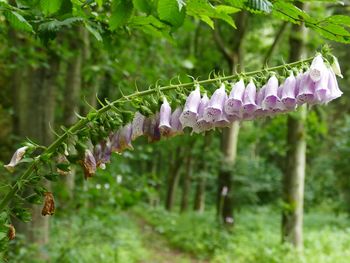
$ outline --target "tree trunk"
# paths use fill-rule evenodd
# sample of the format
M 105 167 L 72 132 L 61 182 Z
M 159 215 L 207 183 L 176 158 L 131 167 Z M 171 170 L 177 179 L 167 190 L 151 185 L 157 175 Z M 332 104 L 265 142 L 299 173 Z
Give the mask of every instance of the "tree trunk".
M 180 176 L 180 166 L 182 161 L 180 150 L 178 147 L 175 152 L 173 157 L 172 163 L 169 168 L 169 174 L 168 187 L 167 191 L 165 208 L 170 212 L 173 208 L 175 201 L 175 196 Z
M 231 127 L 223 129 L 221 141 L 221 149 L 224 156 L 218 178 L 217 205 L 217 212 L 219 219 L 227 225 L 233 225 L 233 199 L 232 195 L 233 187 L 232 188 L 233 176 L 232 169 L 235 162 L 237 149 L 237 143 L 240 124 L 236 121 L 231 124 Z M 235 22 L 237 26 L 237 29 L 232 37 L 232 49 L 228 48 L 218 30 L 218 29 L 215 30 L 214 35 L 218 47 L 221 51 L 229 64 L 230 72 L 241 71 L 243 68 L 243 50 L 242 45 L 247 26 L 247 16 L 246 12 L 239 12 L 235 18 Z M 223 189 L 225 193 L 225 195 L 222 195 Z
M 286 161 L 286 165 L 283 178 L 283 199 L 286 208 L 282 211 L 282 241 L 291 243 L 294 246 L 301 251 L 303 248 L 303 208 L 304 186 L 306 155 L 306 138 L 305 123 L 307 112 L 306 105 L 303 105 L 297 113 L 292 115 L 288 115 L 287 150 Z M 303 42 L 306 36 L 304 26 L 293 25 L 290 37 L 290 61 L 298 60 L 304 52 L 304 44 Z M 303 8 L 303 4 L 299 3 L 299 8 Z
M 195 195 L 194 206 L 194 210 L 200 213 L 204 212 L 205 206 L 205 197 L 206 179 L 208 168 L 207 162 L 206 160 L 202 158 L 203 159 L 199 160 L 198 170 L 203 172 L 205 174 L 199 174 L 197 181 L 196 191 Z M 211 146 L 212 137 L 212 133 L 208 132 L 207 131 L 204 137 L 204 142 L 203 151 L 206 152 Z
M 192 153 L 190 152 L 187 157 L 186 168 L 183 180 L 183 189 L 181 203 L 181 212 L 186 212 L 188 209 L 189 205 L 189 201 L 191 184 L 192 171 L 193 167 L 193 162 Z
M 70 57 L 67 64 L 67 68 L 65 89 L 63 111 L 64 124 L 67 128 L 72 125 L 77 121 L 77 117 L 75 113 L 79 113 L 81 85 L 82 85 L 82 54 L 83 52 L 81 46 L 80 39 L 71 37 L 69 44 L 70 49 L 75 51 L 74 55 Z M 69 199 L 72 200 L 74 196 L 75 180 L 75 170 L 73 167 L 70 172 L 65 178 L 65 183 Z M 78 33 L 82 31 L 81 27 L 76 30 Z

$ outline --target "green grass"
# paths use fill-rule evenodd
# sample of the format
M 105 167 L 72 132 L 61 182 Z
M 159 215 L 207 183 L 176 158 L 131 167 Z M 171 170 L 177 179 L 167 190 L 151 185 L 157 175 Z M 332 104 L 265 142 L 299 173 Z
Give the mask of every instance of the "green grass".
M 56 216 L 52 218 L 51 240 L 48 246 L 41 248 L 25 243 L 20 237 L 15 239 L 18 244 L 17 249 L 12 252 L 9 262 L 44 262 L 48 262 L 73 263 L 105 262 L 110 263 L 130 263 L 143 262 L 147 263 L 194 262 L 194 258 L 215 263 L 303 263 L 348 263 L 350 258 L 350 221 L 343 215 L 337 216 L 329 212 L 310 212 L 305 215 L 304 234 L 304 242 L 305 248 L 303 254 L 296 254 L 289 246 L 280 244 L 280 216 L 277 209 L 269 207 L 247 208 L 236 214 L 236 225 L 234 231 L 230 232 L 226 231 L 216 222 L 214 211 L 208 211 L 202 214 L 191 212 L 183 214 L 170 213 L 161 208 L 156 209 L 145 206 L 135 207 L 132 212 L 112 211 L 107 205 L 92 210 L 84 209 L 72 215 Z M 41 249 L 46 258 L 40 260 L 35 256 L 37 249 Z
M 305 215 L 304 234 L 305 246 L 303 254 L 297 254 L 289 246 L 280 244 L 280 215 L 271 208 L 261 207 L 254 209 L 247 209 L 236 214 L 236 227 L 232 233 L 225 232 L 215 221 L 214 215 L 211 211 L 200 215 L 193 213 L 184 214 L 180 216 L 176 214 L 166 212 L 162 209 L 150 209 L 142 214 L 150 224 L 154 225 L 157 231 L 166 237 L 172 245 L 194 254 L 197 258 L 210 258 L 210 262 L 254 262 L 269 263 L 273 262 L 292 263 L 314 262 L 321 263 L 347 263 L 350 259 L 350 223 L 345 216 L 338 216 L 324 212 L 311 212 Z

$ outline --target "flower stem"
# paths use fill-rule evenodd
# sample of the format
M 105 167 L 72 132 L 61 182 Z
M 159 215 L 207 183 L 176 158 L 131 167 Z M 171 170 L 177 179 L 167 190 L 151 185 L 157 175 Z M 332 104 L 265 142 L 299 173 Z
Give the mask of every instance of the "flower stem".
M 11 200 L 21 188 L 28 184 L 28 180 L 39 163 L 41 156 L 53 154 L 69 135 L 78 131 L 91 121 L 85 116 L 72 126 L 60 136 L 40 155 L 35 158 L 35 159 L 23 174 L 12 185 L 11 189 L 7 193 L 0 203 L 0 212 L 6 209 Z M 156 93 L 160 91 L 164 92 L 172 90 L 183 87 L 187 87 L 192 86 L 196 83 L 201 84 L 205 84 L 214 83 L 218 81 L 222 81 L 231 80 L 239 78 L 240 74 L 235 74 L 227 76 L 219 77 L 210 79 L 165 86 L 136 92 L 132 94 L 124 96 L 104 106 L 98 110 L 96 110 L 95 118 L 101 115 L 109 110 L 116 104 L 122 102 L 126 102 L 132 99 L 137 97 L 141 97 Z M 252 76 L 261 73 L 275 71 L 287 68 L 298 66 L 311 61 L 315 57 L 311 57 L 306 59 L 286 64 L 245 73 L 241 75 L 248 76 Z

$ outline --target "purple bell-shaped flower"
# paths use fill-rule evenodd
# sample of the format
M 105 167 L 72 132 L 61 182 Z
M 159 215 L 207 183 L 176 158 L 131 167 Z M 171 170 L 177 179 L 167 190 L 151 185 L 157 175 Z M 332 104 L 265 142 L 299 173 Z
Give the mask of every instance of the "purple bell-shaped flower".
M 281 101 L 288 110 L 295 109 L 295 108 L 297 104 L 296 93 L 296 89 L 297 81 L 292 72 L 289 77 L 286 78 L 282 87 Z
M 209 99 L 206 93 L 202 96 L 198 109 L 198 114 L 196 123 L 193 128 L 193 130 L 192 132 L 196 133 L 200 133 L 209 129 L 212 127 L 212 124 L 203 119 L 204 113 L 204 111 L 209 102 Z
M 225 108 L 224 106 L 225 112 L 229 115 L 235 115 L 239 117 L 241 115 L 241 111 L 243 106 L 243 97 L 245 89 L 244 82 L 241 78 L 239 81 L 234 84 L 231 85 L 232 87 L 231 91 L 228 98 L 225 103 Z
M 198 112 L 198 108 L 200 101 L 201 98 L 200 93 L 200 88 L 197 84 L 195 90 L 191 92 L 187 99 L 182 113 L 180 117 L 180 121 L 182 125 L 183 128 L 188 127 L 193 127 L 196 121 Z
M 145 116 L 138 112 L 136 112 L 133 119 L 132 124 L 132 140 L 134 140 L 139 137 L 143 135 L 143 125 L 144 121 L 146 118 Z
M 175 136 L 176 135 L 181 134 L 183 133 L 183 129 L 182 125 L 180 121 L 180 117 L 182 113 L 182 109 L 183 108 L 179 107 L 175 109 L 175 110 L 171 115 L 170 121 L 171 129 L 171 136 Z
M 246 87 L 243 98 L 243 111 L 244 109 L 243 115 L 247 116 L 252 114 L 257 108 L 256 102 L 256 87 L 252 79 Z
M 119 146 L 121 151 L 123 151 L 126 149 L 133 149 L 133 147 L 131 143 L 132 130 L 132 126 L 130 122 L 120 129 L 119 138 Z
M 278 80 L 274 74 L 273 76 L 271 76 L 266 84 L 265 92 L 265 96 L 263 102 L 263 108 L 266 109 L 271 110 L 275 108 L 278 101 L 279 101 L 278 94 Z
M 219 88 L 215 90 L 215 91 L 212 95 L 207 105 L 204 110 L 203 117 L 204 120 L 208 122 L 212 122 L 212 123 L 217 121 L 220 119 L 223 112 L 224 105 L 226 100 L 227 96 L 225 89 L 225 85 L 222 83 Z
M 163 104 L 161 105 L 160 112 L 159 130 L 161 135 L 166 137 L 170 136 L 171 130 L 171 123 L 170 125 L 171 119 L 171 108 L 165 96 L 163 99 Z
M 313 60 L 310 67 L 309 72 L 310 79 L 314 82 L 321 80 L 322 76 L 326 74 L 327 74 L 327 67 L 324 62 L 322 56 L 323 55 L 317 55 Z

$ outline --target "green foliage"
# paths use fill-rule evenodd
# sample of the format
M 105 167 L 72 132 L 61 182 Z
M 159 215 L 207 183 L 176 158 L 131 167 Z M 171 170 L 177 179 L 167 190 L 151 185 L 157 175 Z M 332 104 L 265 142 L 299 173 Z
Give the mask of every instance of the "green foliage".
M 29 32 L 33 32 L 33 28 L 32 26 L 22 15 L 15 11 L 5 11 L 4 14 L 7 19 L 9 22 L 15 29 L 24 31 Z
M 177 1 L 175 0 L 159 0 L 158 3 L 157 10 L 160 20 L 164 21 L 176 28 L 182 25 L 184 21 L 186 12 L 185 11 L 185 7 L 180 9 Z
M 55 13 L 60 9 L 62 1 L 60 0 L 40 0 L 40 5 L 42 12 L 43 10 L 44 15 L 51 15 Z
M 109 20 L 109 26 L 112 31 L 117 29 L 117 28 L 126 24 L 130 18 L 133 10 L 133 6 L 131 1 L 129 0 L 121 1 L 123 0 L 113 0 L 112 5 L 112 12 L 111 16 Z
M 305 246 L 303 255 L 296 252 L 289 246 L 281 244 L 279 232 L 280 216 L 274 207 L 262 207 L 249 209 L 235 214 L 237 219 L 235 228 L 232 233 L 226 232 L 215 223 L 214 213 L 208 212 L 203 214 L 189 213 L 180 216 L 176 214 L 165 212 L 160 209 L 147 209 L 143 208 L 137 209 L 138 215 L 145 218 L 159 233 L 166 237 L 173 246 L 189 252 L 200 258 L 209 258 L 211 262 L 257 262 L 268 263 L 272 262 L 285 263 L 318 262 L 323 263 L 340 262 L 345 263 L 350 255 L 350 251 L 347 245 L 349 241 L 349 224 L 345 216 L 335 216 L 326 211 L 317 213 L 311 212 L 305 215 Z

